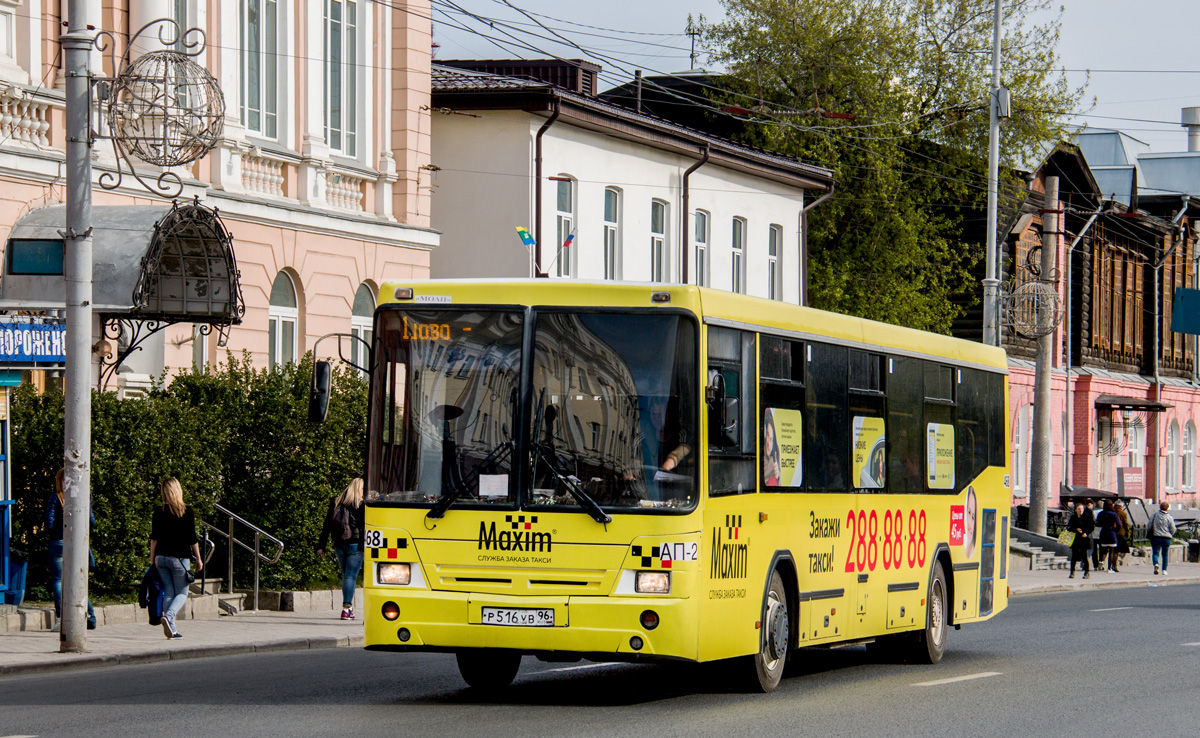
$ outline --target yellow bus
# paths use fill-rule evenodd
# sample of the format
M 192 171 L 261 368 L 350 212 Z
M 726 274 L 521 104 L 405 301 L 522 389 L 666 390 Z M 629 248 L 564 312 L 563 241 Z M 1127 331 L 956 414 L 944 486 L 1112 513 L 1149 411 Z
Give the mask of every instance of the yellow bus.
M 1008 454 L 1006 358 L 1001 349 L 778 302 L 692 286 L 543 280 L 428 282 L 382 286 L 372 342 L 364 580 L 365 647 L 373 650 L 454 652 L 464 681 L 477 688 L 504 687 L 514 679 L 524 654 L 550 661 L 733 660 L 752 689 L 773 690 L 797 649 L 862 643 L 889 656 L 939 662 L 951 627 L 990 618 L 1007 605 Z

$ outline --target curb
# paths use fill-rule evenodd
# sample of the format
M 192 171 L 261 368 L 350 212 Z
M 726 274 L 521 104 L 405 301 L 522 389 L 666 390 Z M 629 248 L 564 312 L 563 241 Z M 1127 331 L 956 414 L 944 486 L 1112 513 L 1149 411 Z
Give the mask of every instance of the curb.
M 1033 595 L 1054 594 L 1089 590 L 1118 589 L 1144 587 L 1158 587 L 1200 584 L 1200 580 L 1194 579 L 1165 579 L 1157 581 L 1148 581 L 1100 582 L 1074 585 L 1064 584 L 1044 585 L 1012 590 L 1009 597 L 1017 597 Z
M 35 663 L 16 664 L 0 667 L 0 676 L 39 674 L 102 666 L 125 665 L 140 665 L 170 661 L 196 659 L 252 653 L 269 653 L 289 651 L 324 649 L 342 647 L 362 647 L 365 637 L 358 636 L 333 636 L 276 640 L 255 644 L 235 644 L 149 651 L 125 654 L 74 655 L 64 654 L 64 660 Z

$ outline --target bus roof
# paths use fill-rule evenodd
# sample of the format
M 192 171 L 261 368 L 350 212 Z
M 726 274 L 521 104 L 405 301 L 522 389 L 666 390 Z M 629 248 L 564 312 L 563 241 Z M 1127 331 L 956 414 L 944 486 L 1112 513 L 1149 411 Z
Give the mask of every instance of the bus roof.
M 942 358 L 952 363 L 967 364 L 1007 372 L 1007 357 L 1002 349 L 938 334 L 717 289 L 677 284 L 549 279 L 463 279 L 383 283 L 379 291 L 379 305 L 399 304 L 456 305 L 539 305 L 682 308 L 697 314 L 705 324 L 756 330 L 765 333 L 870 348 L 881 348 L 896 353 Z M 653 293 L 668 293 L 670 301 L 652 302 Z M 397 299 L 397 290 L 412 289 L 410 299 Z

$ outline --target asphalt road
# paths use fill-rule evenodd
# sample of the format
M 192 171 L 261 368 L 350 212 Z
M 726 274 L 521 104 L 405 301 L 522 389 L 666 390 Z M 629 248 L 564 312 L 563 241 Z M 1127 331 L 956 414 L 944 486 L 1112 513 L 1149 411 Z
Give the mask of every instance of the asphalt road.
M 545 664 L 526 657 L 516 683 L 503 693 L 481 694 L 462 685 L 452 656 L 432 654 L 383 654 L 351 649 L 258 654 L 0 679 L 0 736 L 143 736 L 182 735 L 259 736 L 538 736 L 542 735 L 651 736 L 1116 736 L 1151 729 L 1154 735 L 1194 735 L 1200 725 L 1200 585 L 1081 592 L 1018 598 L 993 621 L 951 632 L 948 653 L 938 667 L 875 663 L 862 647 L 800 651 L 779 690 L 769 695 L 742 693 L 728 685 L 728 666 Z

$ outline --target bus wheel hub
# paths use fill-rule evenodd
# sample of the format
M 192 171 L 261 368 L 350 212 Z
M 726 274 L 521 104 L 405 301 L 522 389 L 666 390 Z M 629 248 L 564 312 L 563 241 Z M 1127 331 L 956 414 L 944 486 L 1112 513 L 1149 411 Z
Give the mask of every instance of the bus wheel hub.
M 777 603 L 773 603 L 768 620 L 768 641 L 772 660 L 783 658 L 786 653 L 788 645 L 788 620 L 786 608 Z

